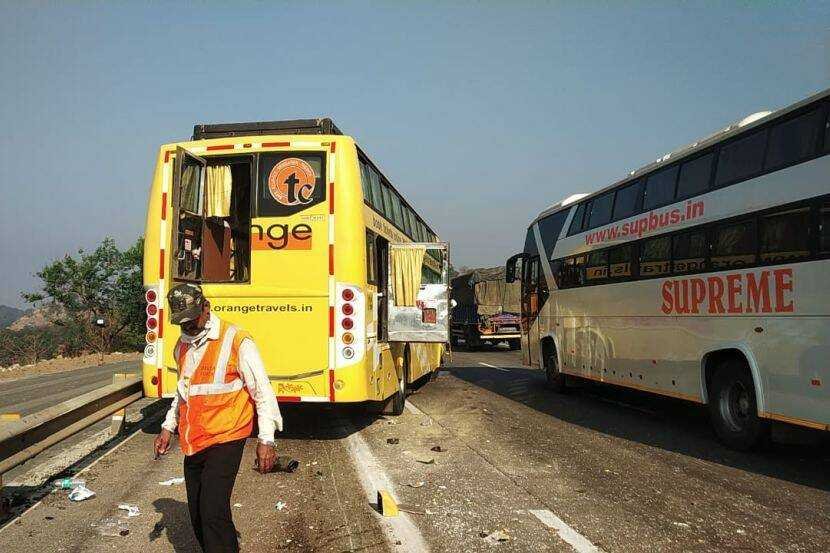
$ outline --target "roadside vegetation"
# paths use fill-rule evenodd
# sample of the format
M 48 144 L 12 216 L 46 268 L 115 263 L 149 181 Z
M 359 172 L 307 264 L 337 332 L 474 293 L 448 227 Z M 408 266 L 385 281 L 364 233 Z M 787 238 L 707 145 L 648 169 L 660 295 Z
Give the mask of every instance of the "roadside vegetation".
M 91 253 L 80 249 L 76 255 L 67 255 L 44 266 L 36 275 L 41 281 L 37 290 L 22 293 L 22 297 L 28 302 L 50 314 L 49 319 L 43 326 L 26 327 L 18 330 L 6 329 L 0 330 L 0 366 L 27 365 L 58 356 L 69 357 L 90 353 L 106 354 L 115 350 L 135 351 L 141 348 L 144 340 L 144 306 L 142 276 L 143 238 L 138 239 L 131 247 L 120 251 L 112 238 L 107 238 Z

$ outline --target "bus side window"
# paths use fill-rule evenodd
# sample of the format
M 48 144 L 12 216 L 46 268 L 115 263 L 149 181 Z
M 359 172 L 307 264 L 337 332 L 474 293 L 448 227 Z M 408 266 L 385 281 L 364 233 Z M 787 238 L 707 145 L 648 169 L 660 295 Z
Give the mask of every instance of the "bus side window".
M 830 203 L 825 203 L 821 205 L 819 215 L 819 252 L 822 254 L 830 254 Z
M 366 231 L 366 250 L 367 272 L 367 282 L 371 284 L 377 284 L 377 269 L 376 248 L 375 235 L 370 231 Z
M 590 252 L 587 258 L 587 263 L 585 271 L 586 279 L 587 283 L 591 284 L 600 283 L 608 278 L 608 268 L 609 250 Z
M 760 247 L 760 258 L 763 263 L 780 263 L 810 257 L 810 209 L 805 207 L 761 216 L 759 221 Z
M 566 264 L 565 260 L 559 259 L 551 262 L 551 266 L 552 272 L 557 289 L 563 289 L 567 287 L 566 278 Z
M 730 223 L 716 227 L 713 231 L 711 261 L 713 270 L 720 270 L 732 268 L 741 268 L 754 264 L 756 259 L 755 253 L 756 247 L 755 225 L 753 220 L 746 220 L 740 222 Z
M 706 264 L 706 237 L 704 229 L 678 234 L 673 237 L 672 248 L 673 270 L 674 274 L 685 274 L 705 271 Z
M 765 170 L 772 170 L 798 162 L 815 154 L 821 129 L 821 121 L 822 109 L 818 108 L 784 122 L 780 122 L 771 127 L 764 166 Z
M 671 262 L 671 237 L 666 235 L 646 240 L 642 244 L 641 249 L 639 266 L 640 270 L 640 276 L 645 278 L 665 275 L 670 272 Z
M 579 255 L 574 258 L 573 273 L 574 282 L 573 285 L 576 286 L 584 286 L 586 282 L 585 277 L 585 273 L 586 255 Z
M 830 108 L 825 107 L 827 114 L 827 118 L 825 122 L 824 131 L 824 152 L 830 152 Z
M 675 195 L 675 190 L 679 167 L 677 165 L 673 165 L 662 169 L 652 174 L 647 178 L 645 187 L 643 203 L 643 210 L 646 211 L 671 203 Z
M 586 203 L 582 203 L 577 206 L 575 213 L 568 230 L 568 236 L 578 233 L 582 227 L 582 223 L 584 216 L 586 208 Z
M 633 244 L 626 244 L 611 249 L 609 253 L 609 277 L 613 280 L 622 280 L 632 277 L 632 267 L 634 264 L 634 249 Z
M 721 147 L 718 158 L 715 187 L 724 186 L 751 176 L 761 171 L 767 139 L 767 132 L 765 128 L 752 134 L 744 136 Z

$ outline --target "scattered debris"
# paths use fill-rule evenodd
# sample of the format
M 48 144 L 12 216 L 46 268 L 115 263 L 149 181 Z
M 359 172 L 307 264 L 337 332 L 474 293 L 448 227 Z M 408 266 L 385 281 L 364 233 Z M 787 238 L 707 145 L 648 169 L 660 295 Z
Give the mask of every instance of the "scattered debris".
M 483 531 L 480 535 L 486 543 L 493 545 L 497 545 L 501 543 L 509 541 L 510 539 L 509 535 L 504 531 L 498 530 L 487 535 L 487 533 Z
M 413 482 L 407 483 L 407 487 L 408 486 L 412 488 L 420 488 L 422 487 L 427 483 L 423 481 L 419 481 L 417 482 Z
M 75 478 L 64 478 L 53 481 L 53 485 L 55 489 L 61 489 L 63 490 L 72 489 L 82 485 L 86 485 L 86 480 Z
M 232 505 L 234 506 L 232 507 L 238 508 L 242 507 L 242 504 L 240 503 L 236 503 Z
M 99 536 L 108 537 L 126 536 L 130 533 L 128 522 L 109 517 L 102 518 L 99 522 L 91 524 L 96 528 Z
M 85 485 L 82 484 L 72 489 L 68 496 L 71 501 L 82 501 L 96 496 L 95 492 L 87 488 Z
M 444 452 L 447 451 L 440 446 L 441 445 L 436 445 L 431 448 L 431 451 L 436 452 Z
M 169 486 L 178 485 L 184 483 L 184 477 L 174 477 L 167 480 L 157 483 L 160 485 L 165 486 Z
M 45 516 L 44 519 L 47 520 L 54 520 L 55 517 L 53 516 Z
M 447 488 L 447 486 L 443 485 L 439 485 L 438 488 L 440 490 L 446 490 Z
M 396 502 L 389 492 L 385 490 L 378 490 L 377 495 L 377 507 L 379 512 L 386 517 L 394 517 L 398 515 L 398 507 Z
M 736 531 L 737 533 L 742 535 L 746 534 L 746 531 L 742 529 L 737 529 Z
M 673 522 L 672 524 L 675 526 L 683 528 L 690 528 L 690 526 L 688 523 L 682 522 Z
M 126 516 L 129 518 L 133 517 L 140 516 L 141 513 L 139 507 L 136 505 L 123 503 L 118 505 L 118 509 L 126 511 Z
M 390 445 L 395 445 L 399 444 L 399 438 L 395 437 L 390 437 L 392 438 L 387 438 L 386 443 Z
M 434 458 L 432 457 L 418 457 L 420 458 L 416 458 L 416 461 L 423 464 L 434 464 L 435 462 Z
M 432 421 L 431 419 L 427 419 L 420 423 L 421 426 L 427 427 L 432 425 Z
M 287 504 L 281 501 L 278 501 L 275 507 L 277 511 L 282 511 L 286 508 Z
M 278 456 L 271 472 L 283 472 L 292 473 L 296 471 L 299 466 L 299 461 L 287 456 Z

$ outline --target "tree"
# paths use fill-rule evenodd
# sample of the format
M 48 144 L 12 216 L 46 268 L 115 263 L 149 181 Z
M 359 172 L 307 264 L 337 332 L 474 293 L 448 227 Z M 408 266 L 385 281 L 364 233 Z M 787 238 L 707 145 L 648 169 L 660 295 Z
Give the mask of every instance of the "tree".
M 42 280 L 41 290 L 22 294 L 26 301 L 37 304 L 55 305 L 62 308 L 63 316 L 55 324 L 71 327 L 71 331 L 76 331 L 85 345 L 97 352 L 105 353 L 111 351 L 114 344 L 139 345 L 144 334 L 144 316 L 142 274 L 143 238 L 139 239 L 134 245 L 124 251 L 120 251 L 112 238 L 106 238 L 91 254 L 79 249 L 77 257 L 68 255 L 47 265 L 35 275 Z M 104 319 L 105 325 L 102 329 L 96 326 L 95 321 L 100 318 Z

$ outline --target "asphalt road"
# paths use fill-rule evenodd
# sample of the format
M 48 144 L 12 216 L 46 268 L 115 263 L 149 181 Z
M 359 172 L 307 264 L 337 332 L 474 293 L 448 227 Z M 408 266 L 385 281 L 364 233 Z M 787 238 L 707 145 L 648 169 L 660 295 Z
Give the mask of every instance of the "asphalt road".
M 116 373 L 140 373 L 139 361 L 134 360 L 82 368 L 64 372 L 26 377 L 21 379 L 0 382 L 0 413 L 19 413 L 24 416 L 44 409 L 82 394 L 112 383 L 112 375 Z
M 354 409 L 284 406 L 286 430 L 279 441 L 280 452 L 302 461 L 297 473 L 260 476 L 252 470 L 254 442 L 249 443 L 233 496 L 235 518 L 244 551 L 600 551 L 824 551 L 830 539 L 830 450 L 816 441 L 825 436 L 778 433 L 784 442 L 758 453 L 735 453 L 720 446 L 713 437 L 700 407 L 611 388 L 582 385 L 561 396 L 546 391 L 540 372 L 521 368 L 516 352 L 456 352 L 454 365 L 411 395 L 407 411 L 398 418 L 371 418 Z M 0 532 L 0 551 L 195 551 L 187 519 L 183 486 L 163 487 L 157 482 L 181 474 L 181 454 L 177 451 L 156 462 L 149 460 L 155 429 L 138 433 L 83 473 L 98 497 L 75 505 L 56 492 Z M 143 514 L 127 521 L 131 532 L 125 537 L 100 538 L 93 524 L 105 516 L 116 516 L 121 502 L 137 504 Z M 404 510 L 399 517 L 382 517 L 373 509 L 378 488 L 393 492 Z M 491 545 L 485 536 L 503 530 L 506 541 Z

